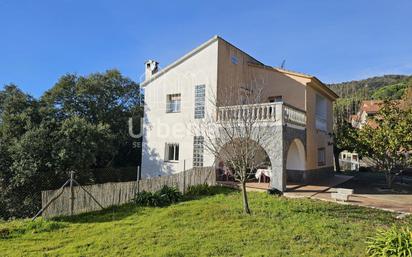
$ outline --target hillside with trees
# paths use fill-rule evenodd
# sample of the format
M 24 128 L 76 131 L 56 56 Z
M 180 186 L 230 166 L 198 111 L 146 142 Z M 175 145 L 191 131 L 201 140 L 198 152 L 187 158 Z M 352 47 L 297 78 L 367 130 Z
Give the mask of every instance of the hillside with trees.
M 337 106 L 345 109 L 348 115 L 357 113 L 360 101 L 365 100 L 392 100 L 401 99 L 405 94 L 408 88 L 412 86 L 412 76 L 400 75 L 386 75 L 382 76 L 378 76 L 361 80 L 357 80 L 327 85 L 340 96 L 336 104 Z

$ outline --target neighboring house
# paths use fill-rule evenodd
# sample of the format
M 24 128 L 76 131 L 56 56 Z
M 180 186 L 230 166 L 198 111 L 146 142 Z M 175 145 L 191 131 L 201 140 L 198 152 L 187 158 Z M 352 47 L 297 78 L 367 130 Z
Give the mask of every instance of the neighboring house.
M 368 125 L 374 128 L 378 126 L 374 120 L 372 119 L 380 110 L 384 101 L 380 100 L 365 100 L 360 103 L 359 110 L 356 115 L 351 115 L 349 119 L 350 119 L 351 124 L 354 128 L 361 129 L 366 125 Z M 353 164 L 359 167 L 368 167 L 370 168 L 376 165 L 375 164 L 374 161 L 369 158 L 365 156 L 360 160 L 357 160 L 358 163 L 354 162 Z M 408 94 L 412 94 L 412 90 L 410 88 L 404 100 L 393 100 L 391 101 L 401 108 L 407 108 L 411 105 L 408 101 Z M 344 163 L 345 161 L 341 153 L 339 161 Z M 349 154 L 353 154 L 358 155 L 355 153 L 349 153 L 349 152 L 345 155 L 349 157 Z M 358 156 L 355 157 L 358 159 Z
M 369 117 L 369 119 L 375 115 L 379 110 L 380 106 L 383 102 L 382 100 L 365 100 L 361 102 L 359 110 L 357 114 L 355 115 L 351 115 L 350 117 L 350 121 L 353 127 L 357 128 L 361 128 L 367 123 L 368 119 Z
M 361 102 L 359 110 L 356 115 L 351 115 L 350 117 L 350 121 L 353 127 L 356 128 L 360 129 L 366 124 L 373 126 L 377 125 L 370 119 L 374 116 L 379 112 L 384 101 L 380 100 L 365 100 Z M 402 100 L 391 100 L 394 102 L 402 108 L 406 105 L 406 101 Z
M 229 87 L 241 87 L 252 82 L 259 84 L 265 97 L 258 106 L 259 110 L 267 109 L 270 116 L 262 119 L 273 124 L 273 139 L 265 150 L 271 167 L 271 187 L 284 191 L 286 187 L 286 181 L 307 182 L 321 179 L 332 174 L 333 168 L 333 151 L 331 143 L 333 102 L 338 96 L 320 81 L 316 77 L 272 67 L 266 65 L 219 37 L 215 36 L 165 68 L 159 69 L 157 61 L 149 61 L 145 63 L 146 74 L 145 81 L 141 83 L 145 96 L 145 110 L 142 167 L 142 177 L 160 176 L 179 172 L 196 167 L 215 167 L 219 165 L 215 157 L 204 149 L 205 139 L 200 135 L 193 135 L 190 129 L 191 124 L 200 121 L 210 114 L 218 121 L 225 120 L 225 110 L 236 110 L 237 106 L 226 106 L 218 110 L 208 99 L 221 99 L 225 97 L 224 91 Z

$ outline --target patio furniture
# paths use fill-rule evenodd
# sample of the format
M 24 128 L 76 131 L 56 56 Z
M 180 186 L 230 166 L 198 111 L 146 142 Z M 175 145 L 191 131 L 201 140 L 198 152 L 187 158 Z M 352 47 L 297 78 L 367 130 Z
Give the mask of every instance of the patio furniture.
M 225 167 L 221 167 L 223 168 L 218 168 L 216 169 L 217 175 L 218 180 L 221 181 L 232 181 L 234 177 L 233 173 L 232 172 L 229 168 Z
M 258 179 L 258 183 L 262 182 L 261 181 L 262 176 L 264 176 L 270 178 L 271 176 L 271 167 L 266 168 L 268 169 L 260 168 L 262 169 L 257 169 L 256 173 L 255 174 L 256 179 Z
M 229 178 L 233 178 L 234 176 L 232 172 L 231 172 L 229 168 L 225 167 L 224 167 L 223 171 L 223 175 L 226 176 L 226 181 L 229 181 Z
M 335 193 L 331 193 L 331 194 L 332 199 L 335 199 L 335 201 L 341 201 L 345 202 L 349 201 L 349 197 L 352 195 L 353 195 L 354 190 L 353 189 L 337 188 L 337 192 Z

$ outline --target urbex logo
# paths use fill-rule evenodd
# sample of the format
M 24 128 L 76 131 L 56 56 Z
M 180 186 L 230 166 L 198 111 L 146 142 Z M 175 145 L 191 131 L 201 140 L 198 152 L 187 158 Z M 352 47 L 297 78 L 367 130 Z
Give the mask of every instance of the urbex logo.
M 133 118 L 129 118 L 128 123 L 128 130 L 130 137 L 135 138 L 133 139 L 138 139 L 142 137 L 143 133 L 143 118 L 140 118 L 140 129 L 138 134 L 136 134 L 134 133 L 133 124 Z

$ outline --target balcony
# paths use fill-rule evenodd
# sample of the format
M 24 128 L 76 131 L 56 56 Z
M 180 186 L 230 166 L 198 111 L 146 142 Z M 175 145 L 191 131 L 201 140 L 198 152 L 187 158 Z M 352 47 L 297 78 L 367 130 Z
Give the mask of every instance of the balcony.
M 303 111 L 291 106 L 281 102 L 277 102 L 275 103 L 268 103 L 245 105 L 241 105 L 220 107 L 218 111 L 217 121 L 220 122 L 246 121 L 257 122 L 272 122 L 276 125 L 281 125 L 288 124 L 293 126 L 302 127 L 306 127 L 306 113 Z

